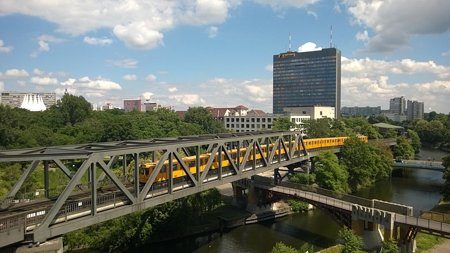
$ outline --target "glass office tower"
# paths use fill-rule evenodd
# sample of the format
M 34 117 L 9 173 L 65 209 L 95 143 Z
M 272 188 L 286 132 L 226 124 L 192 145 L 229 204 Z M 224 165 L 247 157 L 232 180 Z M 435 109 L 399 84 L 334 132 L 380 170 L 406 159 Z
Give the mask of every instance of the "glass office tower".
M 288 107 L 313 106 L 316 105 L 335 107 L 336 118 L 340 116 L 341 84 L 341 51 L 335 48 L 327 48 L 319 51 L 303 52 L 290 52 L 278 54 L 273 56 L 273 113 L 278 114 L 283 112 L 283 108 Z

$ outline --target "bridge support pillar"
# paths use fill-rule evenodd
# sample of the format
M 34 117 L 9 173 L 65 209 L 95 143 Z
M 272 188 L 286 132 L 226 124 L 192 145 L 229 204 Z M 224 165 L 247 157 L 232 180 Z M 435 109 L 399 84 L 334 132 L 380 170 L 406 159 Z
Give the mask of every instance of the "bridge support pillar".
M 14 248 L 6 249 L 6 251 L 4 252 L 19 253 L 63 253 L 63 242 L 62 237 L 58 237 L 47 241 L 38 245 L 25 245 Z
M 363 220 L 359 220 L 353 219 L 351 221 L 351 228 L 354 233 L 359 236 L 362 236 L 364 232 L 364 228 L 365 222 Z
M 399 248 L 401 253 L 412 253 L 416 251 L 416 242 L 415 237 L 417 232 L 414 228 L 409 226 L 403 225 L 404 226 L 400 226 L 399 243 Z
M 232 183 L 233 195 L 232 204 L 239 207 L 244 208 L 246 207 L 247 203 L 247 197 L 245 192 L 245 188 L 239 186 L 235 183 Z

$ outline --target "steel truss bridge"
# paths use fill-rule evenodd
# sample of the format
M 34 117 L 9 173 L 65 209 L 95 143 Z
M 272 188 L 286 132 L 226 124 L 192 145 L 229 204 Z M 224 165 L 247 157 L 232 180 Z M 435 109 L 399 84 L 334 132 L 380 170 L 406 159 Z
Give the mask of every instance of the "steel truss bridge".
M 8 167 L 15 163 L 21 163 L 24 169 L 22 174 L 2 203 L 0 214 L 0 247 L 19 242 L 42 242 L 69 232 L 135 212 L 212 188 L 223 184 L 232 182 L 270 170 L 308 160 L 310 156 L 307 152 L 300 132 L 273 132 L 226 134 L 196 136 L 172 138 L 62 146 L 6 151 L 0 152 L 0 163 Z M 45 199 L 25 201 L 29 199 L 18 196 L 19 191 L 23 191 L 24 183 L 33 172 L 40 169 L 44 170 L 43 183 L 44 187 L 43 194 Z M 67 182 L 61 182 L 60 188 L 54 192 L 49 180 L 51 171 L 61 171 L 67 178 Z M 156 165 L 149 175 L 146 182 L 140 182 L 140 163 L 145 160 L 152 162 Z M 186 176 L 174 177 L 174 168 L 180 168 Z M 186 164 L 184 157 L 195 157 L 193 164 Z M 168 177 L 162 180 L 156 178 L 163 172 Z

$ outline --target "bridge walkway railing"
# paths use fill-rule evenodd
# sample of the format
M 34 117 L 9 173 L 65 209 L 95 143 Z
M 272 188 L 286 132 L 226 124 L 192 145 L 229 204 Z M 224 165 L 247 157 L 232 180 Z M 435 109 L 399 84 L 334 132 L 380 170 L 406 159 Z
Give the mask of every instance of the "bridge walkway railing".
M 399 213 L 392 210 L 406 210 L 401 207 L 407 207 L 401 204 L 391 203 L 392 207 L 389 208 L 385 201 L 377 202 L 380 200 L 372 199 L 373 200 L 358 197 L 346 194 L 341 194 L 328 190 L 316 187 L 289 182 L 283 182 L 276 185 L 272 182 L 261 180 L 257 178 L 261 181 L 255 181 L 255 186 L 280 193 L 294 196 L 327 205 L 347 211 L 352 211 L 352 206 L 356 204 L 359 205 L 369 207 L 383 211 L 392 212 L 395 223 L 404 224 L 416 227 L 420 229 L 440 234 L 446 237 L 450 237 L 450 224 L 447 219 L 436 220 L 431 216 L 416 217 L 405 213 Z

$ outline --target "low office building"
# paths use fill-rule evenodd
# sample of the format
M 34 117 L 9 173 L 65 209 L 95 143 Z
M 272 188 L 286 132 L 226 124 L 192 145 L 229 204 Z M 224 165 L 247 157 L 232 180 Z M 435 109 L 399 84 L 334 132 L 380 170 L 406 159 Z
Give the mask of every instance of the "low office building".
M 343 107 L 341 110 L 341 115 L 344 116 L 373 116 L 380 115 L 381 111 L 381 106 L 373 107 L 365 106 L 367 107 L 360 107 L 356 106 L 354 107 Z
M 251 132 L 258 131 L 271 130 L 274 122 L 278 116 L 271 114 L 258 115 L 256 114 L 251 114 L 243 116 L 236 115 L 228 116 L 224 116 L 224 125 L 226 129 L 236 132 Z
M 335 109 L 334 107 L 326 106 L 305 106 L 303 107 L 286 107 L 284 108 L 284 112 L 289 114 L 290 115 L 305 116 L 309 116 L 309 118 L 313 120 L 323 118 L 329 118 L 334 119 L 335 117 Z

